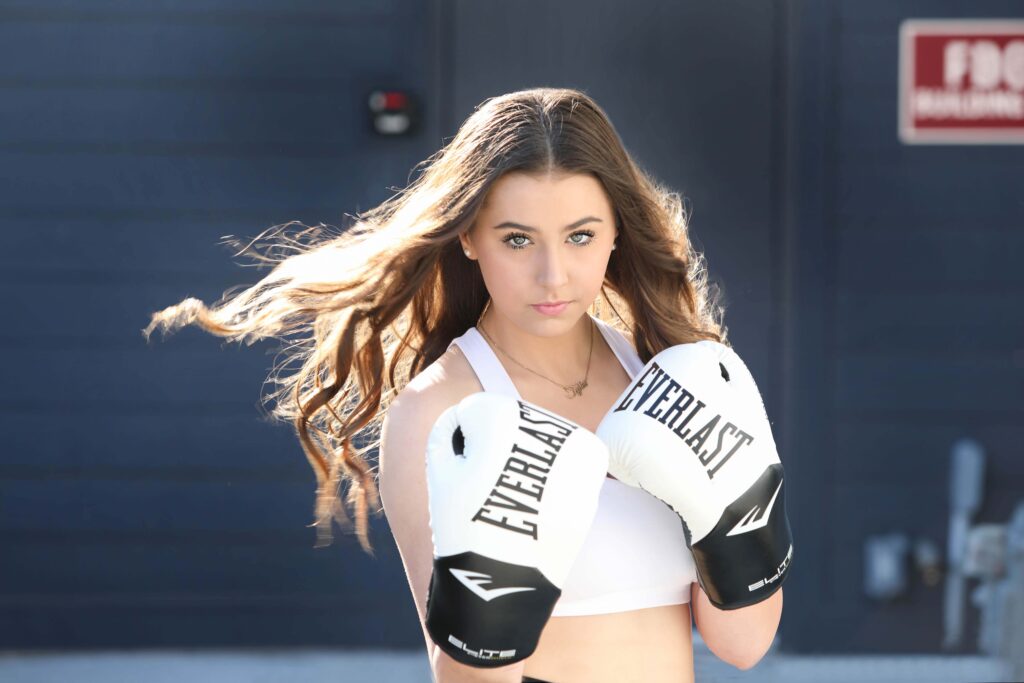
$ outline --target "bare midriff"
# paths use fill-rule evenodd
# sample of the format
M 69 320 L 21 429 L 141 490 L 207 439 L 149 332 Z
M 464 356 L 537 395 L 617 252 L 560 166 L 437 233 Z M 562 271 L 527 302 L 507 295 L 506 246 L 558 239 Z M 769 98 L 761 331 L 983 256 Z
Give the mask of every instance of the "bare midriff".
M 694 679 L 692 633 L 690 606 L 686 603 L 613 613 L 581 616 L 552 617 L 543 631 L 536 650 L 525 662 L 524 675 L 556 683 L 596 683 L 634 681 L 649 683 L 692 683 Z

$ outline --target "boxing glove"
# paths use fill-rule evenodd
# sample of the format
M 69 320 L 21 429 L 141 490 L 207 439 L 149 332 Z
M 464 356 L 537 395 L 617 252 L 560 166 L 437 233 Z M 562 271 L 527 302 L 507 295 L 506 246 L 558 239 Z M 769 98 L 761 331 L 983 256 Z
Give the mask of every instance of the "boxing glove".
M 608 467 L 608 449 L 593 432 L 528 402 L 494 393 L 478 392 L 443 411 L 430 432 L 426 462 L 429 513 L 435 559 L 427 596 L 426 627 L 431 639 L 454 660 L 476 667 L 499 667 L 525 659 L 535 650 L 541 632 L 550 617 L 566 577 L 592 523 Z
M 642 488 L 670 506 L 681 518 L 686 542 L 694 558 L 698 582 L 716 608 L 733 609 L 758 603 L 773 594 L 783 583 L 792 559 L 793 543 L 785 506 L 784 473 L 760 394 L 747 367 L 732 349 L 715 341 L 706 340 L 665 348 L 648 362 L 602 420 L 596 432 L 609 448 L 609 472 L 624 483 Z

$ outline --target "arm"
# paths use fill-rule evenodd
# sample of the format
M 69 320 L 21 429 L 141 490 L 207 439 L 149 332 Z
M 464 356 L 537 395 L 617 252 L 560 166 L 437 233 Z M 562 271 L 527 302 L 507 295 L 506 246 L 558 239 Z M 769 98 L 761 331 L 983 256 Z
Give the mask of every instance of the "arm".
M 612 455 L 609 470 L 618 480 L 642 488 L 669 505 L 683 519 L 686 544 L 693 556 L 699 583 L 691 589 L 691 607 L 698 629 L 713 653 L 742 670 L 753 667 L 769 648 L 779 623 L 782 604 L 781 587 L 792 561 L 793 540 L 785 508 L 784 473 L 758 387 L 748 369 L 733 349 L 714 341 L 704 340 L 665 348 L 651 359 L 596 430 L 609 446 Z
M 427 439 L 433 424 L 444 409 L 457 402 L 441 396 L 435 387 L 412 393 L 408 387 L 392 403 L 382 425 L 379 455 L 379 492 L 386 516 L 401 557 L 424 635 L 427 653 L 434 679 L 438 683 L 520 683 L 525 665 L 522 661 L 512 665 L 490 669 L 471 667 L 455 661 L 436 646 L 427 633 L 425 624 L 428 587 L 433 565 L 433 547 L 429 519 L 425 459 Z
M 746 670 L 755 666 L 769 649 L 775 637 L 781 616 L 783 601 L 783 591 L 782 586 L 768 598 L 757 604 L 732 610 L 722 610 L 714 606 L 698 583 L 694 582 L 691 586 L 691 602 L 694 620 L 698 631 L 710 650 L 722 660 L 742 670 Z

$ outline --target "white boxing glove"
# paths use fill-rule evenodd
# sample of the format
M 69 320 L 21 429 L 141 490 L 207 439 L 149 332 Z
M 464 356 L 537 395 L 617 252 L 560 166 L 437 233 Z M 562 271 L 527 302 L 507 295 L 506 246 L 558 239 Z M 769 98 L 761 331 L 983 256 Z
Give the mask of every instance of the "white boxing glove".
M 477 392 L 448 408 L 437 420 L 428 439 L 427 480 L 434 560 L 427 601 L 426 627 L 432 640 L 454 660 L 476 667 L 499 667 L 519 661 L 531 655 L 561 593 L 561 588 L 591 526 L 608 468 L 608 449 L 596 435 L 573 422 L 529 403 L 496 393 Z
M 793 546 L 786 510 L 782 466 L 760 394 L 747 367 L 731 348 L 712 340 L 671 346 L 653 357 L 618 399 L 596 430 L 610 450 L 609 472 L 624 483 L 644 489 L 671 507 L 682 519 L 687 543 L 694 557 L 699 582 L 713 604 L 720 609 L 733 609 L 761 602 L 781 587 L 791 561 Z

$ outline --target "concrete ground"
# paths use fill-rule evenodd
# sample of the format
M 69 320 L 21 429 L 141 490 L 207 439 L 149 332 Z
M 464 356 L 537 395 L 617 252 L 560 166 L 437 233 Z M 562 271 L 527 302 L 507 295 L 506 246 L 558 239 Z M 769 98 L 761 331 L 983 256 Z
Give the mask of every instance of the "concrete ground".
M 4 683 L 136 683 L 209 682 L 222 683 L 365 683 L 432 683 L 426 658 L 422 651 L 260 650 L 244 651 L 171 651 L 64 653 L 36 653 L 0 652 L 0 680 Z M 753 669 L 742 672 L 720 661 L 699 642 L 695 642 L 695 670 L 697 683 L 745 681 L 752 683 L 915 683 L 975 683 L 1013 680 L 1006 667 L 998 661 L 982 657 L 906 656 L 795 656 L 772 652 Z

